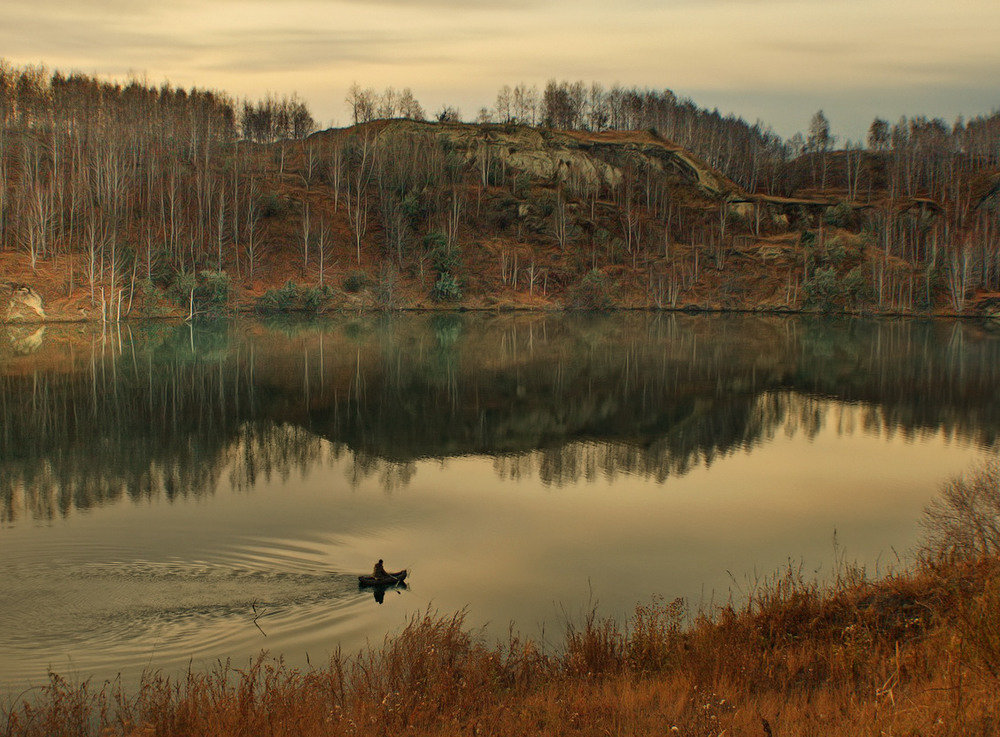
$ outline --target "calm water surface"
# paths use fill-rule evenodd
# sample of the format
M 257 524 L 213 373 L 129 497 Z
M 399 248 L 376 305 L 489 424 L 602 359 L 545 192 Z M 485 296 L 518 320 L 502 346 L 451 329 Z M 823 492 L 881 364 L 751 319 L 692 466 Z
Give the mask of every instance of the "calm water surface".
M 566 620 L 591 608 L 622 618 L 654 594 L 685 597 L 692 608 L 746 596 L 753 584 L 790 563 L 822 578 L 844 557 L 876 571 L 907 560 L 921 539 L 920 514 L 943 480 L 996 453 L 1000 417 L 1000 336 L 974 324 L 727 316 L 492 317 L 449 314 L 281 323 L 233 322 L 204 328 L 154 324 L 96 335 L 91 328 L 8 329 L 0 335 L 0 691 L 9 695 L 44 680 L 49 669 L 74 678 L 135 678 L 144 668 L 173 673 L 231 658 L 239 666 L 264 648 L 295 663 L 322 663 L 336 646 L 350 651 L 397 631 L 417 612 L 467 610 L 469 623 L 501 636 L 512 622 L 525 634 L 556 643 Z M 387 594 L 382 604 L 355 584 L 378 557 L 411 571 L 411 589 Z

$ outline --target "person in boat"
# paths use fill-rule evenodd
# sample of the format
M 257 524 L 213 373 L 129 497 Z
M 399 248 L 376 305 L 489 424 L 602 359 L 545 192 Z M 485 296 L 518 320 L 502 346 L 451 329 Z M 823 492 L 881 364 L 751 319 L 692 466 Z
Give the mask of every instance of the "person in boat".
M 383 565 L 383 560 L 379 559 L 375 565 L 373 571 L 373 576 L 376 578 L 386 578 L 390 575 L 386 571 Z

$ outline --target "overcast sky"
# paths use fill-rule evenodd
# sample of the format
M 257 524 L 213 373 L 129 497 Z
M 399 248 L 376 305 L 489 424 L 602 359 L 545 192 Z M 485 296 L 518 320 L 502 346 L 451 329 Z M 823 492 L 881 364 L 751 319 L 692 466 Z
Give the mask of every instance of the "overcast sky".
M 704 106 L 767 122 L 784 137 L 806 128 L 813 112 L 823 107 L 839 139 L 861 137 L 875 114 L 894 120 L 901 115 L 970 116 L 1000 109 L 1000 0 L 552 0 L 57 0 L 11 0 L 0 3 L 0 56 L 16 64 L 45 62 L 49 67 L 122 77 L 132 72 L 152 81 L 224 89 L 237 96 L 298 91 L 322 124 L 348 122 L 343 98 L 354 79 L 363 85 L 410 87 L 430 113 L 445 103 L 458 106 L 468 119 L 493 100 L 500 84 L 524 82 L 542 85 L 551 78 L 670 88 Z

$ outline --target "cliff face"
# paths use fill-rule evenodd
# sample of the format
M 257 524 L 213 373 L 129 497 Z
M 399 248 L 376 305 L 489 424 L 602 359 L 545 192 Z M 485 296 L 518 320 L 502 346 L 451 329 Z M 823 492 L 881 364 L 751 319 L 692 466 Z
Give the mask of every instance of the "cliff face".
M 32 322 L 46 318 L 42 297 L 32 288 L 28 285 L 16 283 L 0 284 L 0 306 L 5 302 L 6 306 L 0 314 L 4 322 Z
M 421 137 L 432 139 L 460 154 L 469 165 L 477 166 L 492 161 L 542 182 L 568 182 L 588 188 L 617 187 L 622 185 L 627 171 L 652 170 L 664 175 L 679 185 L 691 186 L 707 197 L 724 197 L 740 193 L 738 186 L 692 154 L 652 133 L 646 132 L 614 133 L 560 132 L 519 125 L 501 125 L 435 124 L 410 121 L 391 121 L 382 128 L 378 135 L 388 140 Z

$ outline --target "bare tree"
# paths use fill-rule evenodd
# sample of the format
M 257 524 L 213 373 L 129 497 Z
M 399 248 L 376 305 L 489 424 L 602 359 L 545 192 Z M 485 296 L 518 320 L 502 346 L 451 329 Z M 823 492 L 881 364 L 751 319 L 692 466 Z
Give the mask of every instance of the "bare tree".
M 338 138 L 331 146 L 329 158 L 329 176 L 334 202 L 334 212 L 338 211 L 344 172 L 344 150 L 341 142 Z
M 301 230 L 302 239 L 303 259 L 303 274 L 308 268 L 308 261 L 310 241 L 312 235 L 312 231 L 310 215 L 310 203 L 306 200 L 302 200 L 302 207 Z
M 398 112 L 401 117 L 412 120 L 421 121 L 425 119 L 424 109 L 414 96 L 411 88 L 404 88 L 400 94 L 398 101 Z
M 331 241 L 331 234 L 329 226 L 321 214 L 319 227 L 316 240 L 316 244 L 319 263 L 319 275 L 318 279 L 320 288 L 325 285 L 326 254 Z
M 820 187 L 825 188 L 826 184 L 827 164 L 827 154 L 833 142 L 830 131 L 830 124 L 821 109 L 815 113 L 810 122 L 809 131 L 806 141 L 806 149 L 813 154 L 813 161 L 819 160 L 821 171 Z M 815 184 L 815 165 L 813 177 Z
M 244 208 L 245 214 L 245 236 L 244 240 L 249 280 L 253 280 L 255 270 L 260 258 L 263 247 L 263 242 L 260 230 L 260 206 L 258 201 L 260 196 L 260 188 L 255 178 L 251 176 L 249 183 L 245 190 L 246 203 Z
M 967 559 L 994 556 L 1000 551 L 1000 465 L 993 462 L 986 464 L 967 475 L 953 478 L 944 484 L 938 497 L 924 509 L 923 524 L 928 533 L 928 549 L 935 555 L 958 555 Z
M 561 251 L 565 251 L 567 246 L 568 238 L 568 229 L 567 206 L 564 188 L 560 185 L 557 190 L 556 202 L 553 212 L 555 235 Z
M 357 264 L 361 264 L 361 245 L 368 228 L 369 202 L 367 191 L 374 167 L 374 138 L 367 132 L 351 138 L 348 159 L 348 168 L 346 201 L 350 223 L 354 234 Z
M 376 118 L 377 106 L 376 100 L 377 95 L 373 88 L 362 88 L 355 82 L 350 87 L 347 94 L 346 101 L 352 112 L 352 119 L 355 125 L 362 123 L 370 122 Z

